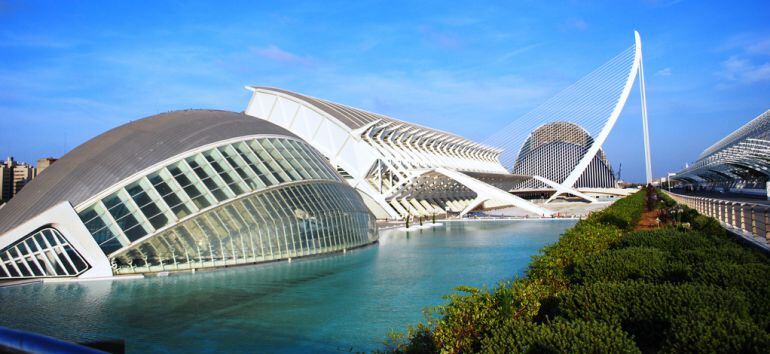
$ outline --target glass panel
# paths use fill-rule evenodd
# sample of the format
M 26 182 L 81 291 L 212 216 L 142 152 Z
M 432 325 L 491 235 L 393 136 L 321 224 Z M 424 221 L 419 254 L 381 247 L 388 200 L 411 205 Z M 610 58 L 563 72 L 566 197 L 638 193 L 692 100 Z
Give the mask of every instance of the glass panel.
M 53 228 L 45 228 L 29 235 L 0 251 L 0 279 L 7 278 L 65 276 L 75 276 L 82 273 L 90 267 L 61 234 Z
M 234 145 L 242 158 L 246 161 L 250 167 L 258 177 L 261 182 L 267 186 L 273 185 L 279 183 L 272 175 L 267 167 L 255 153 L 249 145 L 243 142 Z
M 228 189 L 225 189 L 225 184 L 219 179 L 217 174 L 211 169 L 205 159 L 202 155 L 196 155 L 193 157 L 189 157 L 186 161 L 196 175 L 205 186 L 214 196 L 220 202 L 228 199 L 234 196 Z
M 161 175 L 164 170 L 162 171 L 148 176 L 148 179 L 155 189 L 176 216 L 178 218 L 183 218 L 191 213 L 190 208 L 185 204 L 180 196 L 179 191 L 175 191 Z
M 274 159 L 266 150 L 261 143 L 257 140 L 250 141 L 250 145 L 259 158 L 263 163 L 263 165 L 278 183 L 283 183 L 291 180 L 285 172 L 277 163 Z
M 168 169 L 174 178 L 198 209 L 204 209 L 210 206 L 210 205 L 216 201 L 211 197 L 209 195 L 202 185 L 198 180 L 184 163 L 179 163 L 168 168 Z
M 161 228 L 167 224 L 169 220 L 162 212 L 158 205 L 150 197 L 148 192 L 142 184 L 141 182 L 136 182 L 126 187 L 126 190 L 144 215 L 153 227 L 155 229 Z
M 123 192 L 122 190 L 102 200 L 117 224 L 126 236 L 132 242 L 146 235 L 147 231 L 134 216 L 135 210 L 130 209 L 121 199 L 119 193 Z
M 209 164 L 227 186 L 235 195 L 240 195 L 249 190 L 247 186 L 243 183 L 224 158 L 219 154 L 217 149 L 204 152 L 203 155 Z

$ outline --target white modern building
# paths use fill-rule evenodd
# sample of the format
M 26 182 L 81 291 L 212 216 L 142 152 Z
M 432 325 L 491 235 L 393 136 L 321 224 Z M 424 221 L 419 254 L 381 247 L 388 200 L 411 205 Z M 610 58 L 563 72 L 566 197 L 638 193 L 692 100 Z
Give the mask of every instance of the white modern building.
M 721 192 L 728 191 L 770 197 L 770 109 L 703 151 L 696 161 L 674 175 L 672 179 L 692 189 L 709 191 L 713 190 Z
M 294 134 L 274 124 L 233 112 L 204 110 L 188 110 L 162 114 L 131 122 L 95 137 L 66 154 L 0 209 L 0 279 L 29 278 L 99 278 L 127 274 L 178 271 L 256 263 L 340 251 L 369 244 L 377 240 L 375 220 L 362 200 L 320 153 Z
M 499 161 L 500 150 L 474 142 L 453 134 L 297 93 L 275 88 L 261 87 L 246 87 L 254 93 L 244 113 L 251 116 L 279 125 L 305 140 L 324 155 L 362 196 L 372 212 L 380 219 L 400 219 L 410 216 L 425 216 L 449 213 L 465 214 L 484 204 L 488 206 L 513 205 L 536 215 L 552 215 L 551 211 L 509 193 L 510 187 L 532 177 L 510 174 Z
M 496 132 L 484 142 L 489 145 L 503 148 L 501 159 L 504 166 L 511 168 L 513 173 L 532 175 L 533 179 L 515 186 L 515 191 L 519 194 L 533 193 L 551 193 L 547 203 L 562 195 L 572 195 L 590 202 L 596 201 L 596 196 L 609 195 L 623 195 L 629 192 L 614 187 L 615 177 L 602 147 L 615 126 L 636 83 L 641 101 L 641 112 L 644 146 L 646 180 L 651 183 L 652 177 L 641 38 L 635 31 L 633 44 L 582 78 L 552 97 L 536 108 Z
M 531 133 L 520 150 L 512 171 L 516 174 L 538 176 L 561 184 L 587 152 L 593 143 L 593 138 L 582 128 L 576 124 L 567 122 L 554 122 L 543 125 Z M 617 188 L 615 177 L 610 164 L 602 149 L 599 149 L 588 166 L 584 170 L 573 186 L 577 189 L 594 188 Z M 529 190 L 534 191 L 551 188 L 548 184 L 536 179 L 532 179 L 515 186 L 514 190 L 521 192 Z
M 482 145 L 453 134 L 306 95 L 277 88 L 248 86 L 252 96 L 244 114 L 274 123 L 296 134 L 321 152 L 361 195 L 378 219 L 391 219 L 449 213 L 465 214 L 479 207 L 515 206 L 535 215 L 546 216 L 554 214 L 546 205 L 532 203 L 513 194 L 525 191 L 549 191 L 551 200 L 561 195 L 571 195 L 594 203 L 597 195 L 623 195 L 628 192 L 615 188 L 615 179 L 602 147 L 620 115 L 638 77 L 642 106 L 647 179 L 651 181 L 651 173 L 640 34 L 636 33 L 634 44 L 594 71 L 520 119 L 501 129 Z

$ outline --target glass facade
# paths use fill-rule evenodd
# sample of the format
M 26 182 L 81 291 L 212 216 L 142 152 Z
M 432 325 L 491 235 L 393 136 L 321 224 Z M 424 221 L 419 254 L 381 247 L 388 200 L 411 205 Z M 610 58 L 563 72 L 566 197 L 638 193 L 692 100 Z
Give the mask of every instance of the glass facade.
M 157 271 L 254 262 L 313 254 L 365 244 L 375 234 L 373 222 L 357 193 L 347 186 L 323 157 L 306 143 L 288 138 L 266 137 L 233 142 L 202 151 L 176 161 L 134 180 L 81 210 L 78 214 L 86 227 L 119 273 Z
M 113 255 L 111 259 L 116 274 L 164 271 L 223 266 L 266 261 L 326 253 L 363 245 L 373 242 L 376 236 L 376 226 L 366 207 L 353 189 L 343 184 L 331 182 L 311 182 L 291 185 L 249 195 L 190 218 L 126 250 Z
M 38 277 L 50 277 L 77 276 L 90 267 L 61 234 L 58 230 L 49 227 L 37 231 L 0 251 L 0 279 Z

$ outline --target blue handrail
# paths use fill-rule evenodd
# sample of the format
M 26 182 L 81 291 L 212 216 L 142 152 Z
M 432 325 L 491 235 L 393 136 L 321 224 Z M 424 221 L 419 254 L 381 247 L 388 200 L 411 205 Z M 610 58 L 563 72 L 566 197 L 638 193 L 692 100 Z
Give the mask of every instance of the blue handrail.
M 38 334 L 23 331 L 0 327 L 0 349 L 5 348 L 13 349 L 26 352 L 46 354 L 60 353 L 64 354 L 77 353 L 106 353 L 101 351 L 73 343 Z

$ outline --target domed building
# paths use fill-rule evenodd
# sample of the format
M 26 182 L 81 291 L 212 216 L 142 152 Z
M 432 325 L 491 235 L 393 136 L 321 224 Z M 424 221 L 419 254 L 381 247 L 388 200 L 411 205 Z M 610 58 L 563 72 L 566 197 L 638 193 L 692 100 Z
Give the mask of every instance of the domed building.
M 533 131 L 522 146 L 511 173 L 524 175 L 539 176 L 561 184 L 575 168 L 594 142 L 590 135 L 582 128 L 574 123 L 564 122 L 554 122 L 541 126 Z M 603 151 L 600 149 L 574 184 L 575 188 L 614 188 L 616 183 L 612 168 Z M 517 189 L 545 189 L 550 187 L 540 181 L 533 179 L 516 186 Z
M 161 114 L 128 123 L 95 137 L 66 154 L 0 209 L 0 279 L 19 278 L 96 278 L 127 274 L 164 272 L 255 263 L 340 251 L 369 244 L 377 240 L 375 220 L 356 191 L 351 188 L 319 152 L 292 133 L 272 123 L 232 112 L 208 110 L 186 110 Z

